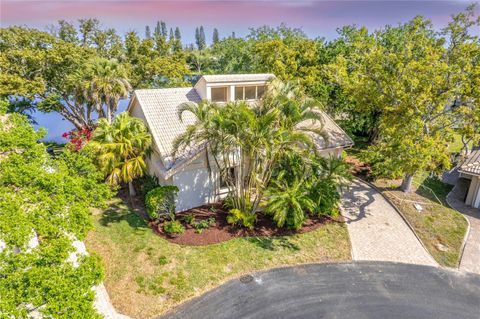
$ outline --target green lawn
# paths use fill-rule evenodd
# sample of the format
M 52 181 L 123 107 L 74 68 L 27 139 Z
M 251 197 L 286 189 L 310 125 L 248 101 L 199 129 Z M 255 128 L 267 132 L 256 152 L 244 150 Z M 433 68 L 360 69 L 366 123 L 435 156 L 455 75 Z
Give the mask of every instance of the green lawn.
M 238 238 L 214 245 L 194 247 L 173 244 L 155 235 L 137 215 L 130 210 L 117 198 L 105 212 L 96 211 L 93 216 L 96 228 L 89 234 L 86 243 L 90 251 L 98 253 L 102 258 L 106 268 L 105 284 L 114 305 L 120 312 L 136 318 L 146 318 L 161 314 L 170 309 L 175 305 L 214 287 L 231 278 L 236 277 L 243 273 L 274 267 L 304 263 L 350 260 L 350 245 L 345 224 L 335 223 L 327 224 L 318 229 L 308 233 L 286 237 L 270 238 Z
M 419 187 L 415 186 L 415 191 L 410 193 L 405 193 L 397 189 L 400 181 L 391 181 L 379 180 L 374 183 L 381 188 L 383 192 L 400 210 L 412 226 L 430 253 L 439 264 L 448 267 L 458 267 L 461 247 L 467 228 L 467 222 L 463 216 L 458 212 L 447 206 L 445 199 L 452 186 L 443 183 L 439 180 L 435 178 L 427 178 L 417 177 L 416 180 L 421 182 Z M 422 212 L 417 211 L 412 202 L 418 202 L 423 208 Z

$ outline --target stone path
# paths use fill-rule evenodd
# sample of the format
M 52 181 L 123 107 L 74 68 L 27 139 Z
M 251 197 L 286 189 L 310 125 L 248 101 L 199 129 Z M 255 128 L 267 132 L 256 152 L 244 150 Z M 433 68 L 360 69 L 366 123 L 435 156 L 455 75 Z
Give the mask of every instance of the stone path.
M 480 275 L 480 210 L 465 205 L 462 199 L 465 198 L 465 195 L 468 188 L 468 180 L 463 178 L 459 178 L 456 185 L 447 197 L 447 201 L 450 206 L 463 214 L 469 221 L 470 229 L 460 264 L 460 270 L 476 273 Z
M 349 189 L 345 190 L 341 202 L 342 215 L 346 218 L 347 225 L 351 241 L 353 258 L 355 260 L 367 260 L 388 261 L 435 266 L 438 266 L 433 258 L 424 248 L 415 235 L 395 209 L 388 203 L 382 195 L 367 184 L 359 180 L 354 180 Z

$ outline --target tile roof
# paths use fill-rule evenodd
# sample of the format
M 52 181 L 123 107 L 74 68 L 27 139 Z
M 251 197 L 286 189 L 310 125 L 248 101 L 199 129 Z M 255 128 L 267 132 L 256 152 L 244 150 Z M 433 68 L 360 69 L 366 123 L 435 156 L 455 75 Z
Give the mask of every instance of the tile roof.
M 262 81 L 266 81 L 274 77 L 276 77 L 272 74 L 266 73 L 264 74 L 238 74 L 216 75 L 203 75 L 201 78 L 205 79 L 206 82 L 214 83 L 215 82 L 237 82 Z
M 473 150 L 467 157 L 464 162 L 460 165 L 459 171 L 463 173 L 475 175 L 480 175 L 480 149 L 476 149 L 478 150 Z
M 169 170 L 173 168 L 191 157 L 199 151 L 192 149 L 177 155 L 174 159 L 171 155 L 173 151 L 173 143 L 176 137 L 185 131 L 187 126 L 194 123 L 195 119 L 192 114 L 187 112 L 183 114 L 183 122 L 178 118 L 177 109 L 180 104 L 187 102 L 199 103 L 201 99 L 196 90 L 190 87 L 189 88 L 152 89 L 136 90 L 134 94 L 144 114 L 151 133 L 160 153 L 161 158 L 166 169 Z

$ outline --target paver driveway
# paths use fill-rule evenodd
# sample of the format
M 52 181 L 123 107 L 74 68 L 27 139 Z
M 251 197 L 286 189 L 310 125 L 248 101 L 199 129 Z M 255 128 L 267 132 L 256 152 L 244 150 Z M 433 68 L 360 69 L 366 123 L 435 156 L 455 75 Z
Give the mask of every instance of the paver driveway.
M 352 182 L 349 189 L 345 190 L 341 202 L 341 206 L 342 214 L 346 219 L 348 229 L 352 246 L 353 260 L 369 260 L 388 261 L 437 266 L 437 264 L 432 257 L 421 244 L 415 235 L 391 204 L 389 204 L 381 194 L 367 184 L 357 179 Z

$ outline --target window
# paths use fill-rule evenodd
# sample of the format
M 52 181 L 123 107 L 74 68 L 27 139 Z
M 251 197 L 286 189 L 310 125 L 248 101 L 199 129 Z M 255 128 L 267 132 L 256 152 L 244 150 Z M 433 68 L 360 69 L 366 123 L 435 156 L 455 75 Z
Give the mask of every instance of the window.
M 265 86 L 236 86 L 235 89 L 235 100 L 251 100 L 260 99 L 264 94 L 265 90 Z
M 225 171 L 221 172 L 220 179 L 220 188 L 224 188 L 228 187 L 227 181 L 231 183 L 233 183 L 235 180 L 235 169 L 234 167 L 230 167 Z M 227 175 L 225 177 L 225 174 L 229 174 Z
M 256 87 L 254 86 L 246 86 L 244 90 L 244 99 L 247 100 L 251 100 L 256 99 Z
M 227 87 L 218 87 L 216 88 L 211 88 L 211 101 L 214 102 L 226 102 L 227 100 Z

